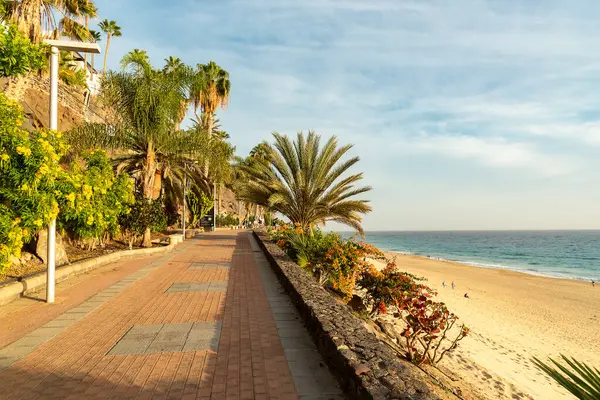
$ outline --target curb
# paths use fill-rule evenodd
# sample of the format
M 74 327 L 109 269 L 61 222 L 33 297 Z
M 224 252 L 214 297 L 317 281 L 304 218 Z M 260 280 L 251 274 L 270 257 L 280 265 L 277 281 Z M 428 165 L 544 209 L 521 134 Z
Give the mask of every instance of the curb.
M 126 250 L 115 252 L 105 255 L 73 263 L 56 268 L 55 275 L 56 282 L 60 282 L 65 280 L 72 276 L 79 275 L 99 267 L 104 266 L 119 261 L 140 256 L 155 254 L 170 253 L 178 243 L 184 242 L 181 234 L 174 235 L 169 235 L 169 244 L 165 246 L 145 249 Z M 37 273 L 30 275 L 19 281 L 11 282 L 0 287 L 0 306 L 7 304 L 17 299 L 23 295 L 31 293 L 40 290 L 46 286 L 46 272 L 42 271 Z

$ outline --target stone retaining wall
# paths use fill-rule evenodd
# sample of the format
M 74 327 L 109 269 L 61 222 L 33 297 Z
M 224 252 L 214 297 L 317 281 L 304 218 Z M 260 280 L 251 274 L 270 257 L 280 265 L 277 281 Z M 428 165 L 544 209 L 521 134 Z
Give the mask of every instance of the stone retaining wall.
M 181 243 L 183 239 L 181 235 L 169 235 L 169 245 L 144 249 L 128 250 L 120 251 L 59 267 L 56 268 L 55 275 L 56 282 L 62 281 L 73 275 L 78 275 L 102 266 L 129 258 L 147 255 L 167 253 L 173 250 L 176 244 Z M 12 281 L 0 286 L 0 306 L 12 302 L 24 294 L 29 294 L 45 288 L 46 282 L 46 272 L 42 271 L 31 275 L 18 281 Z
M 413 400 L 458 399 L 454 395 L 442 389 L 432 378 L 417 367 L 401 359 L 388 347 L 365 328 L 364 322 L 353 314 L 348 306 L 341 303 L 318 284 L 315 279 L 299 267 L 276 245 L 269 241 L 265 233 L 255 231 L 254 235 L 278 277 L 299 311 L 319 350 L 348 397 L 354 399 L 409 399 Z

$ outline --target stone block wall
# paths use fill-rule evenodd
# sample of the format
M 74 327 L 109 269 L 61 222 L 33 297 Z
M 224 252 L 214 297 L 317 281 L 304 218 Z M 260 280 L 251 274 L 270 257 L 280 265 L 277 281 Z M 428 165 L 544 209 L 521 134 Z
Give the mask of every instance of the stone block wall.
M 430 376 L 414 365 L 401 359 L 384 343 L 366 329 L 362 320 L 354 315 L 348 306 L 339 301 L 318 284 L 315 279 L 303 270 L 286 255 L 278 246 L 269 241 L 266 233 L 254 231 L 254 235 L 282 284 L 299 311 L 319 350 L 348 397 L 354 399 L 409 399 L 413 400 L 458 399 L 453 394 L 441 388 Z

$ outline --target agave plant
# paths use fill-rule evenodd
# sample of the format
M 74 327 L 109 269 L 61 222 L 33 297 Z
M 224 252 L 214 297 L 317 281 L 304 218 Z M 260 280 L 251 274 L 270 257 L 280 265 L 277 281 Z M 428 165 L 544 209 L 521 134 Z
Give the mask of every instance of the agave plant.
M 584 400 L 596 400 L 600 399 L 600 370 L 571 358 L 561 355 L 564 364 L 551 358 L 549 359 L 554 366 L 544 363 L 535 357 L 533 360 L 534 364 L 556 382 L 579 399 Z
M 333 221 L 347 225 L 362 233 L 361 215 L 372 211 L 367 200 L 353 199 L 353 197 L 371 190 L 371 187 L 354 187 L 363 178 L 362 172 L 343 177 L 346 172 L 360 160 L 357 156 L 344 161 L 341 159 L 353 146 L 349 145 L 338 147 L 337 137 L 332 137 L 321 147 L 320 136 L 310 131 L 306 137 L 301 131 L 294 142 L 286 135 L 274 133 L 275 144 L 271 145 L 267 143 L 262 144 L 252 157 L 247 158 L 240 167 L 246 179 L 239 187 L 239 197 L 245 201 L 267 207 L 274 212 L 278 212 L 286 216 L 294 223 L 298 223 L 306 233 L 310 230 L 311 225 Z

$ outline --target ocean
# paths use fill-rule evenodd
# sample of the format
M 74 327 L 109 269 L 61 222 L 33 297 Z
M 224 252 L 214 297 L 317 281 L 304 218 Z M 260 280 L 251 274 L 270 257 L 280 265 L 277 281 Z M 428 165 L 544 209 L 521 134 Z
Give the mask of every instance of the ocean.
M 585 280 L 594 280 L 600 283 L 600 230 L 591 230 L 587 231 L 452 231 L 430 232 L 366 232 L 365 241 L 385 251 L 393 251 L 453 261 L 475 266 L 507 269 L 532 274 L 552 277 Z

